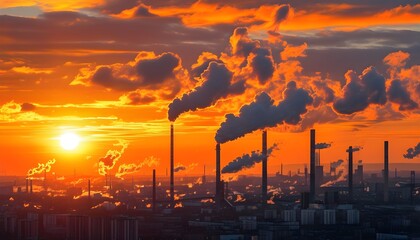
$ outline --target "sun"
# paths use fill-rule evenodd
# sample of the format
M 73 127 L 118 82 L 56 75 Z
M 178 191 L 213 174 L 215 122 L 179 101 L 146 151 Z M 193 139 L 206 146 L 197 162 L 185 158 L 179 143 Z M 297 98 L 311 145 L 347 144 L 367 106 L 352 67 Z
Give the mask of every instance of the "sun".
M 77 134 L 73 133 L 64 133 L 59 137 L 61 147 L 66 150 L 73 150 L 78 146 L 80 142 L 80 138 Z

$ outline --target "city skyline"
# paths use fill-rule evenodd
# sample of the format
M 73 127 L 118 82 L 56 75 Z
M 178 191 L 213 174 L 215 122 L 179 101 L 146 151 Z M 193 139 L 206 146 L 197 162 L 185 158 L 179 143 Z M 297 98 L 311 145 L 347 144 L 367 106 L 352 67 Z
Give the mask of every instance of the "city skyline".
M 0 149 L 3 153 L 0 174 L 23 175 L 39 164 L 56 159 L 51 171 L 58 176 L 72 175 L 75 170 L 82 175 L 99 175 L 100 160 L 117 153 L 117 160 L 108 173 L 115 175 L 119 167 L 136 164 L 135 172 L 150 174 L 152 167 L 162 176 L 169 167 L 169 142 L 170 124 L 174 124 L 175 140 L 175 164 L 184 175 L 200 172 L 203 165 L 207 165 L 208 175 L 214 175 L 216 135 L 227 114 L 239 115 L 241 107 L 255 102 L 265 92 L 274 103 L 270 104 L 275 115 L 244 114 L 244 120 L 233 123 L 243 130 L 238 139 L 221 140 L 221 168 L 238 157 L 261 149 L 261 131 L 268 130 L 268 146 L 277 145 L 268 161 L 268 174 L 279 172 L 280 164 L 309 164 L 309 128 L 317 128 L 317 143 L 330 143 L 331 147 L 322 151 L 322 164 L 326 165 L 339 159 L 345 160 L 347 146 L 360 146 L 364 149 L 355 154 L 355 161 L 361 159 L 365 163 L 380 163 L 383 157 L 382 144 L 387 140 L 390 144 L 390 163 L 418 163 L 418 158 L 407 159 L 402 156 L 419 143 L 420 102 L 418 24 L 420 20 L 417 13 L 420 6 L 403 0 L 390 3 L 353 1 L 308 4 L 303 1 L 285 3 L 236 1 L 229 4 L 202 1 L 186 3 L 174 2 L 167 3 L 127 1 L 124 5 L 116 1 L 74 1 L 70 4 L 52 2 L 36 3 L 29 1 L 3 1 L 0 5 L 0 93 L 0 123 L 2 142 Z M 60 137 L 67 133 L 77 134 L 81 141 L 73 147 L 62 143 Z M 258 164 L 237 174 L 258 174 L 262 167 Z

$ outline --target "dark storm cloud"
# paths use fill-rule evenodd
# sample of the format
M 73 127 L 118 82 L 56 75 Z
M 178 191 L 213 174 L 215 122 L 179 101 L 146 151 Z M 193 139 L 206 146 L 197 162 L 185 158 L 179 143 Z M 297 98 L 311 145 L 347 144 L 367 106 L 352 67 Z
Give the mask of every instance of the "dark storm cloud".
M 274 22 L 275 24 L 279 24 L 285 20 L 286 20 L 289 15 L 290 9 L 290 5 L 282 5 L 276 10 Z
M 171 53 L 165 53 L 154 59 L 147 59 L 138 61 L 135 67 L 138 75 L 142 77 L 144 80 L 143 84 L 146 85 L 160 84 L 169 78 L 174 77 L 173 74 L 174 69 L 180 65 L 180 61 L 179 57 Z
M 218 143 L 223 143 L 234 140 L 247 134 L 259 129 L 263 129 L 269 127 L 274 127 L 283 123 L 295 125 L 301 121 L 301 115 L 307 112 L 306 107 L 312 103 L 313 99 L 304 89 L 297 87 L 295 82 L 292 81 L 287 84 L 287 88 L 284 92 L 284 98 L 278 105 L 274 105 L 274 102 L 268 94 L 264 93 L 258 95 L 254 101 L 248 105 L 241 106 L 238 117 L 232 114 L 228 114 L 225 116 L 225 120 L 217 131 L 215 138 Z
M 399 104 L 399 110 L 401 111 L 408 110 L 412 110 L 418 108 L 418 104 L 412 100 L 409 93 L 406 88 L 406 86 L 403 86 L 403 84 L 401 80 L 393 80 L 391 83 L 390 87 L 388 89 L 388 95 L 389 99 L 391 102 Z
M 402 50 L 410 53 L 410 58 L 407 65 L 411 65 L 420 61 L 420 43 L 415 40 L 420 38 L 420 32 L 408 30 L 373 30 L 363 29 L 365 30 L 345 31 L 338 31 L 326 30 L 308 34 L 296 34 L 292 36 L 285 33 L 282 36 L 289 44 L 298 45 L 306 42 L 310 48 L 306 50 L 307 57 L 300 59 L 304 74 L 312 75 L 318 72 L 325 74 L 334 79 L 341 79 L 345 72 L 349 69 L 363 69 L 369 66 L 375 66 L 381 72 L 386 72 L 386 69 L 381 60 L 391 52 Z
M 208 67 L 201 76 L 204 80 L 203 84 L 197 87 L 189 93 L 185 93 L 181 98 L 177 98 L 169 105 L 168 118 L 171 121 L 175 121 L 179 115 L 185 112 L 192 111 L 208 107 L 216 103 L 220 98 L 224 98 L 230 94 L 241 94 L 245 89 L 243 80 L 232 84 L 233 73 L 228 70 L 224 64 L 215 62 L 211 62 Z
M 152 58 L 142 59 L 140 56 L 135 65 L 133 70 L 131 66 L 125 66 L 126 70 L 115 69 L 118 67 L 112 66 L 103 66 L 98 68 L 93 75 L 91 81 L 96 84 L 112 89 L 121 91 L 134 90 L 140 87 L 149 87 L 154 88 L 175 77 L 174 74 L 174 70 L 180 66 L 180 60 L 178 56 L 172 53 L 163 53 L 162 55 Z M 135 76 L 134 80 L 128 77 L 130 76 Z
M 245 27 L 239 27 L 235 29 L 231 38 L 232 49 L 232 53 L 235 55 L 246 57 L 257 48 L 261 45 L 260 44 L 259 41 L 255 40 L 249 38 L 248 31 L 249 30 Z
M 255 50 L 255 55 L 252 60 L 251 63 L 251 67 L 252 65 L 253 72 L 257 77 L 259 81 L 261 84 L 265 84 L 267 81 L 273 77 L 274 70 L 274 64 L 273 59 L 271 56 L 271 52 L 269 49 L 263 48 L 259 48 Z
M 376 71 L 374 67 L 369 67 L 363 71 L 362 76 L 357 76 L 355 72 L 350 71 L 346 74 L 347 84 L 343 87 L 344 96 L 335 101 L 333 105 L 335 111 L 342 114 L 351 114 L 357 112 L 362 111 L 367 108 L 371 104 L 376 104 L 383 105 L 386 103 L 385 78 Z
M 106 0 L 104 3 L 96 8 L 92 9 L 94 10 L 98 10 L 104 13 L 115 14 L 117 14 L 123 11 L 124 10 L 130 9 L 134 7 L 138 4 L 139 0 Z
M 265 157 L 269 157 L 271 154 L 273 150 L 277 149 L 277 144 L 275 144 L 268 149 L 267 148 L 267 153 L 266 155 L 259 151 L 252 151 L 251 154 L 245 154 L 241 156 L 236 158 L 232 161 L 227 164 L 221 171 L 223 173 L 235 173 L 245 169 L 251 168 L 256 164 L 262 161 Z
M 146 95 L 141 93 L 141 91 L 137 90 L 138 91 L 133 91 L 126 94 L 121 97 L 120 98 L 120 99 L 124 104 L 133 105 L 147 104 L 155 101 L 156 99 L 156 97 L 152 95 Z
M 419 156 L 420 152 L 420 144 L 419 142 L 416 146 L 411 148 L 407 149 L 407 153 L 406 153 L 402 156 L 407 159 L 412 159 L 418 156 Z

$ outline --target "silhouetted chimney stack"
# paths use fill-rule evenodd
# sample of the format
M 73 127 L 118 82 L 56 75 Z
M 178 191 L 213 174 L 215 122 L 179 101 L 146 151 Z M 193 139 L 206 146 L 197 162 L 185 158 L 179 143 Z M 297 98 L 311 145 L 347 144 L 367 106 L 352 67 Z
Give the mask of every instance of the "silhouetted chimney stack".
M 413 197 L 415 185 L 415 171 L 411 171 L 410 174 L 410 200 L 412 204 L 413 202 Z
M 349 146 L 348 151 L 348 185 L 349 197 L 349 201 L 352 202 L 353 200 L 353 147 L 351 146 Z
M 205 184 L 206 182 L 206 165 L 204 165 L 203 175 L 202 179 L 202 183 Z
M 88 180 L 88 196 L 90 199 L 91 195 L 91 182 L 89 178 Z
M 315 157 L 315 129 L 311 129 L 310 132 L 310 201 L 314 201 L 315 199 Z
M 216 206 L 217 210 L 219 210 L 221 205 L 222 198 L 221 197 L 222 191 L 221 186 L 221 182 L 220 163 L 220 156 L 221 152 L 220 145 L 221 144 L 217 143 L 216 148 L 216 196 L 215 198 L 216 202 Z
M 34 193 L 33 192 L 33 181 L 34 180 L 30 179 L 30 194 Z
M 171 205 L 173 208 L 174 204 L 174 129 L 173 124 L 171 124 L 170 135 L 170 199 Z
M 152 182 L 153 180 L 152 196 L 152 204 L 153 212 L 155 212 L 156 208 L 156 172 L 154 168 L 153 171 L 153 177 L 151 178 L 153 178 Z
M 389 200 L 389 165 L 388 146 L 388 141 L 384 141 L 384 176 L 383 174 L 384 180 L 384 201 L 386 204 Z
M 265 129 L 262 133 L 262 152 L 263 156 L 262 163 L 262 203 L 265 204 L 266 204 L 267 200 L 267 157 L 267 132 Z
M 26 193 L 29 193 L 29 176 L 27 176 L 26 179 Z

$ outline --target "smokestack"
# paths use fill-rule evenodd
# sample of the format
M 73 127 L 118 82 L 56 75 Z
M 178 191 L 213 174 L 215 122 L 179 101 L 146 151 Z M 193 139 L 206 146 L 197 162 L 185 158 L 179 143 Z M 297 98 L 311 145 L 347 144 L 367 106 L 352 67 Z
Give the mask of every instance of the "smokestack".
M 305 163 L 304 173 L 305 177 L 304 175 L 305 179 L 304 180 L 305 186 L 307 186 L 308 175 L 308 171 L 307 166 Z
M 46 174 L 47 175 L 46 169 L 44 169 L 44 180 L 43 178 L 44 186 L 44 191 L 47 191 Z
M 171 124 L 170 135 L 170 198 L 171 206 L 174 206 L 174 129 L 173 124 Z
M 384 178 L 384 201 L 386 204 L 389 200 L 389 186 L 388 179 L 389 172 L 388 165 L 389 167 L 388 150 L 388 141 L 384 141 Z
M 105 187 L 109 186 L 108 185 L 108 178 L 106 173 L 105 175 Z
M 348 153 L 348 185 L 349 197 L 349 201 L 352 202 L 353 200 L 353 150 L 352 146 L 349 146 Z
M 27 175 L 26 180 L 26 193 L 29 193 L 29 178 Z
M 410 174 L 410 198 L 412 204 L 413 202 L 413 197 L 415 185 L 415 171 L 411 171 Z
M 281 163 L 280 175 L 282 176 L 283 174 L 283 163 Z
M 265 204 L 266 204 L 267 200 L 267 132 L 265 129 L 262 133 L 262 152 L 263 156 L 262 163 L 262 203 Z
M 314 201 L 315 197 L 315 129 L 311 129 L 310 132 L 310 201 Z
M 30 194 L 34 193 L 33 192 L 33 181 L 34 180 L 30 179 Z
M 203 173 L 202 182 L 204 185 L 206 182 L 206 165 L 204 165 L 204 169 Z
M 91 195 L 91 182 L 89 178 L 88 180 L 88 196 L 90 199 Z
M 155 212 L 156 208 L 156 172 L 154 168 L 153 171 L 153 182 L 152 197 L 152 204 L 153 212 Z
M 216 199 L 215 197 L 216 203 L 216 207 L 218 211 L 220 208 L 222 198 L 221 200 L 221 198 L 222 190 L 220 185 L 221 181 L 220 166 L 220 156 L 221 152 L 220 145 L 221 144 L 217 143 L 216 148 Z

